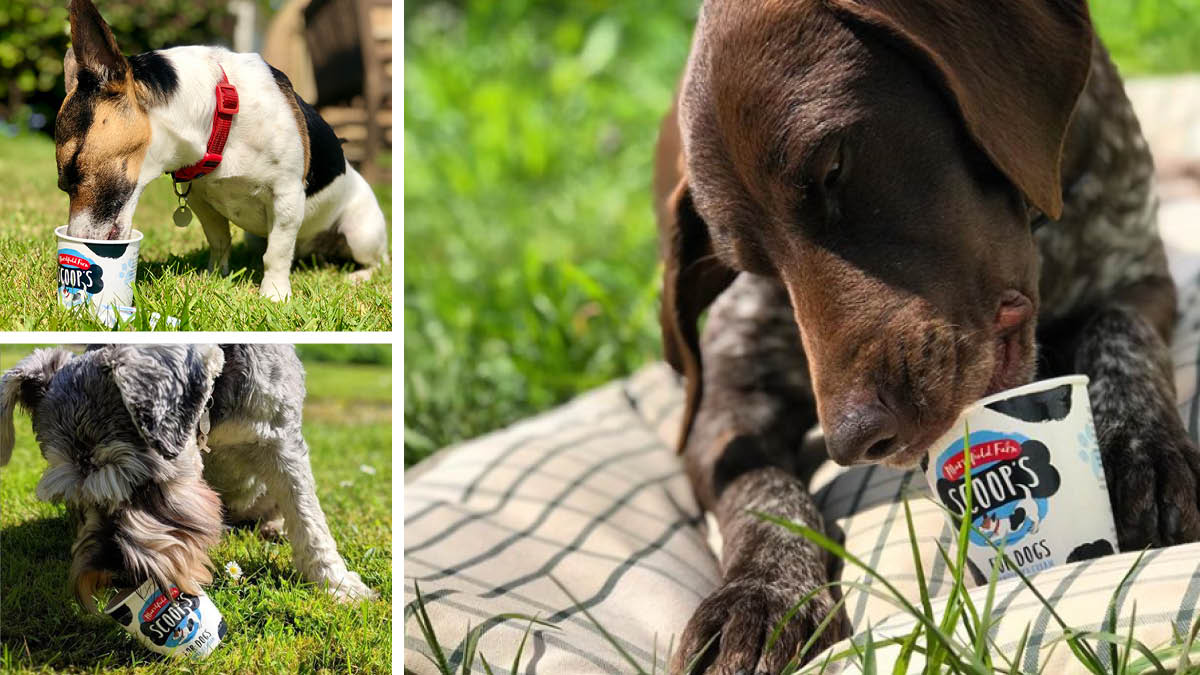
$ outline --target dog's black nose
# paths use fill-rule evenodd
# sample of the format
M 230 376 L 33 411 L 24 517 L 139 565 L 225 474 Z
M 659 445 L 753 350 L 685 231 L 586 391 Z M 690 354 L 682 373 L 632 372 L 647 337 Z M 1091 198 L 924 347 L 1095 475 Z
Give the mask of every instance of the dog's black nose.
M 894 452 L 900 428 L 899 419 L 873 393 L 867 401 L 845 406 L 834 418 L 825 424 L 826 445 L 831 459 L 842 465 L 880 461 Z

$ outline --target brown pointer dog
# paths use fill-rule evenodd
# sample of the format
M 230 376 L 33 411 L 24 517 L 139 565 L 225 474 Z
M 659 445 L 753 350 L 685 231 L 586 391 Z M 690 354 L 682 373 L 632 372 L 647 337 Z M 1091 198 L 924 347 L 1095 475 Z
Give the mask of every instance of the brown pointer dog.
M 762 647 L 777 621 L 801 596 L 829 579 L 828 562 L 816 547 L 748 514 L 754 508 L 823 527 L 802 476 L 801 438 L 819 421 L 830 457 L 842 464 L 874 462 L 911 468 L 968 402 L 1041 376 L 1086 373 L 1122 550 L 1200 539 L 1200 457 L 1176 410 L 1167 344 L 1176 314 L 1174 289 L 1157 232 L 1152 160 L 1115 69 L 1094 33 L 1085 2 L 1065 0 L 710 0 L 703 5 L 677 100 L 662 126 L 655 182 L 665 270 L 661 320 L 667 359 L 687 379 L 687 404 L 679 444 L 699 502 L 717 517 L 724 540 L 723 585 L 699 606 L 684 632 L 674 671 L 719 632 L 696 672 L 777 672 L 834 604 L 826 591 L 795 617 L 771 652 Z M 847 624 L 835 621 L 814 650 L 844 636 Z M 712 304 L 702 338 L 697 319 Z

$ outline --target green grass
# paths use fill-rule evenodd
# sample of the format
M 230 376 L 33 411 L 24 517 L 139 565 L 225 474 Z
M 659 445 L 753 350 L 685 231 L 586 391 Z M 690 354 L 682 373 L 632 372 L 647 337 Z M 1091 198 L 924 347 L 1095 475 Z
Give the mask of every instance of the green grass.
M 408 465 L 437 448 L 513 422 L 659 357 L 657 244 L 650 197 L 653 145 L 687 54 L 697 0 L 550 3 L 533 0 L 405 3 L 405 460 Z M 1126 75 L 1200 70 L 1200 0 L 1092 0 L 1092 15 Z
M 84 615 L 66 586 L 72 533 L 62 505 L 38 502 L 33 490 L 45 467 L 23 414 L 18 414 L 16 446 L 12 461 L 0 475 L 0 626 L 0 672 L 103 672 L 154 673 L 179 672 L 186 664 L 193 672 L 252 673 L 338 672 L 385 673 L 391 669 L 391 367 L 307 361 L 308 387 L 304 428 L 322 506 L 342 557 L 381 595 L 381 600 L 343 606 L 301 579 L 292 565 L 290 543 L 265 541 L 250 529 L 227 532 L 210 556 L 219 569 L 208 593 L 229 623 L 229 635 L 208 660 L 194 665 L 169 661 L 138 646 L 124 630 L 105 617 Z M 0 345 L 0 363 L 5 370 L 30 349 Z M 227 561 L 238 561 L 245 575 L 235 583 L 222 569 Z M 361 464 L 376 468 L 374 476 L 360 470 Z
M 233 226 L 234 244 L 229 278 L 207 273 L 208 247 L 198 220 L 182 230 L 172 224 L 171 214 L 177 206 L 170 180 L 163 176 L 149 185 L 141 198 L 133 223 L 143 234 L 135 302 L 139 310 L 132 327 L 148 331 L 151 312 L 181 318 L 181 330 L 362 331 L 391 330 L 391 265 L 385 266 L 363 285 L 351 284 L 344 269 L 301 261 L 292 270 L 293 297 L 288 303 L 273 303 L 257 295 L 262 275 L 261 256 L 254 254 L 242 241 L 240 228 Z M 0 213 L 0 264 L 6 282 L 0 288 L 0 330 L 108 330 L 89 316 L 59 308 L 56 299 L 57 267 L 53 229 L 67 221 L 68 196 L 58 190 L 53 141 L 45 136 L 28 134 L 15 137 L 0 136 L 0 176 L 4 176 L 3 209 Z M 376 195 L 390 223 L 391 185 L 376 186 Z

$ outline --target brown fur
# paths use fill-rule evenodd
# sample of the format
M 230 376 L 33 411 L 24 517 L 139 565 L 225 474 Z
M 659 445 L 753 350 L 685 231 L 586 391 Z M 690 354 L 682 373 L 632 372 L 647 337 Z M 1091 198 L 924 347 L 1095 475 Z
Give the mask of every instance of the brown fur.
M 121 506 L 107 526 L 93 507 L 85 508 L 79 528 L 79 538 L 73 547 L 70 582 L 80 603 L 92 611 L 96 609 L 93 597 L 98 590 L 115 584 L 134 585 L 138 579 L 153 579 L 161 588 L 175 586 L 188 593 L 200 594 L 202 585 L 211 584 L 213 566 L 207 551 L 218 543 L 222 527 L 221 498 L 202 480 L 197 477 L 178 480 L 167 486 L 149 485 L 140 490 L 129 503 Z M 120 579 L 113 575 L 114 567 L 123 570 Z
M 695 672 L 775 672 L 826 616 L 833 599 L 823 585 L 837 574 L 821 564 L 818 548 L 746 514 L 764 510 L 821 530 L 806 487 L 808 430 L 819 421 L 828 453 L 837 461 L 912 465 L 970 401 L 1035 376 L 1034 332 L 1038 331 L 1040 376 L 1086 373 L 1121 550 L 1200 540 L 1200 455 L 1176 412 L 1166 343 L 1175 317 L 1175 295 L 1155 226 L 1152 163 L 1115 69 L 1092 33 L 1083 1 L 1023 0 L 998 5 L 961 0 L 710 0 L 703 5 L 683 83 L 661 130 L 655 173 L 656 208 L 665 267 L 661 320 L 666 358 L 687 379 L 687 403 L 679 441 L 687 474 L 702 507 L 717 517 L 724 540 L 722 585 L 700 604 L 683 633 L 671 667 L 674 673 L 715 636 Z M 771 652 L 762 650 L 762 638 L 805 593 L 815 599 L 795 614 Z M 846 625 L 836 621 L 810 654 L 846 634 Z M 1033 233 L 1041 210 L 1055 220 Z M 695 326 L 712 303 L 702 335 Z
M 997 319 L 1007 292 L 1014 289 L 1024 297 L 1030 318 L 1037 307 L 1036 264 L 1024 197 L 1051 210 L 1055 205 L 1043 199 L 1047 181 L 1057 181 L 1059 137 L 1049 155 L 1028 144 L 1009 153 L 1021 161 L 1006 174 L 991 164 L 987 148 L 1006 144 L 1024 127 L 1064 127 L 1075 100 L 1025 106 L 1024 121 L 994 119 L 973 135 L 960 110 L 973 102 L 944 83 L 947 77 L 975 83 L 985 76 L 969 70 L 999 56 L 992 41 L 971 43 L 981 53 L 938 78 L 930 77 L 928 66 L 871 23 L 851 20 L 814 1 L 771 4 L 706 3 L 676 106 L 664 124 L 656 168 L 657 203 L 665 262 L 662 322 L 667 359 L 687 377 L 689 391 L 680 448 L 685 444 L 704 385 L 695 323 L 703 310 L 740 270 L 779 278 L 787 286 L 809 355 L 827 432 L 837 442 L 841 427 L 853 438 L 856 421 L 825 414 L 845 411 L 842 401 L 917 401 L 910 410 L 891 411 L 904 434 L 886 451 L 909 450 L 902 459 L 909 462 L 921 441 L 941 434 L 963 405 L 988 390 L 1018 384 L 1032 374 L 1033 331 L 1030 325 L 1000 327 Z M 949 350 L 941 361 L 954 364 L 957 372 L 912 371 L 925 349 Z M 963 45 L 942 45 L 921 26 L 908 26 L 927 49 L 942 48 L 950 59 Z M 1091 37 L 1067 35 L 1069 47 L 1087 53 Z M 971 5 L 956 8 L 962 23 L 982 22 Z M 824 184 L 835 163 L 842 163 L 842 183 Z M 1081 86 L 1086 76 L 1066 69 L 1062 76 Z M 1023 96 L 1017 85 L 994 95 Z M 999 361 L 1006 344 L 1015 358 Z M 942 346 L 929 345 L 929 335 L 939 336 Z M 866 331 L 869 325 L 887 326 L 887 331 Z
M 144 101 L 149 94 L 135 81 L 129 61 L 121 54 L 113 34 L 92 3 L 76 0 L 70 6 L 71 31 L 73 46 L 63 59 L 67 93 L 55 123 L 56 157 L 60 178 L 58 186 L 70 196 L 70 213 L 74 215 L 84 211 L 99 215 L 123 203 L 136 184 L 150 143 L 151 127 Z
M 308 177 L 311 158 L 311 150 L 307 124 L 296 97 L 297 95 L 289 80 L 280 71 L 276 71 L 276 82 L 292 110 L 293 114 L 301 140 L 304 156 L 303 175 Z

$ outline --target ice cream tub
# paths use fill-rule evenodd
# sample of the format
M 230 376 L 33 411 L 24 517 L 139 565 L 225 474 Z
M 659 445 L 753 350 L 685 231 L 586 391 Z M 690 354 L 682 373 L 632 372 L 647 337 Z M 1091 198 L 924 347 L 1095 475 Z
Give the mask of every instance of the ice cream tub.
M 1027 574 L 1062 564 L 1103 556 L 1118 551 L 1111 505 L 1088 397 L 1086 376 L 1076 375 L 1040 381 L 989 396 L 966 408 L 950 431 L 931 446 L 923 467 L 934 499 L 943 505 L 956 530 L 966 512 L 967 452 L 970 458 L 971 506 L 967 556 L 972 577 L 977 584 L 985 583 L 995 567 L 998 579 L 1016 575 L 1015 567 Z
M 118 317 L 127 321 L 133 314 L 133 288 L 136 281 L 139 247 L 143 236 L 140 231 L 132 230 L 130 239 L 114 240 L 94 240 L 70 236 L 66 232 L 67 226 L 56 227 L 58 272 L 58 292 L 60 304 L 68 308 L 88 305 L 102 323 L 113 325 Z
M 204 659 L 217 647 L 227 633 L 226 623 L 207 594 L 193 595 L 184 593 L 174 586 L 169 588 L 169 594 L 164 594 L 152 579 L 138 587 L 120 592 L 105 606 L 104 613 L 121 625 L 140 643 L 155 653 L 171 656 L 183 656 Z

